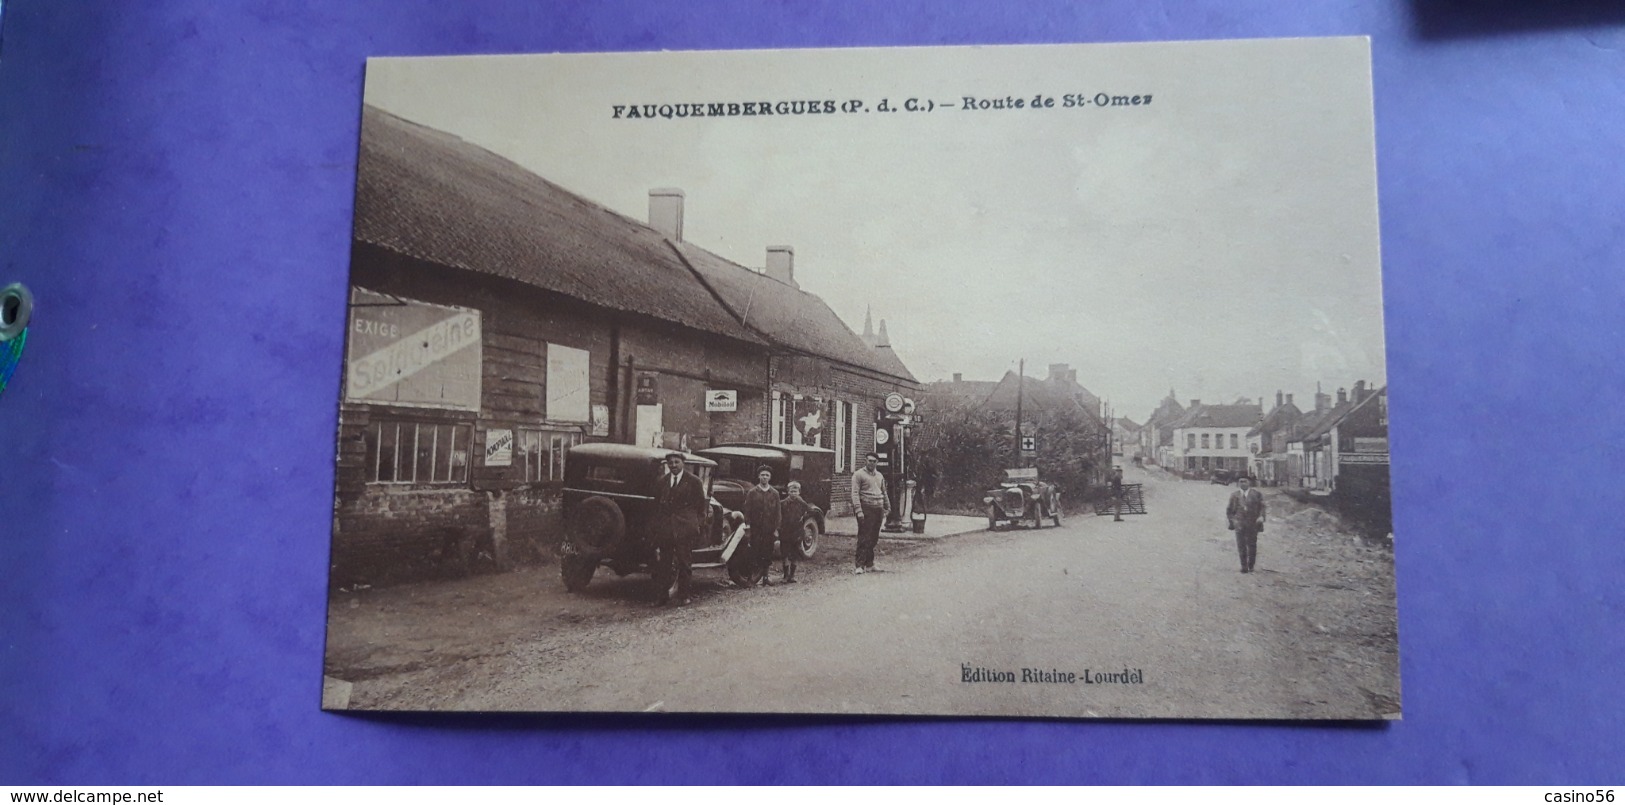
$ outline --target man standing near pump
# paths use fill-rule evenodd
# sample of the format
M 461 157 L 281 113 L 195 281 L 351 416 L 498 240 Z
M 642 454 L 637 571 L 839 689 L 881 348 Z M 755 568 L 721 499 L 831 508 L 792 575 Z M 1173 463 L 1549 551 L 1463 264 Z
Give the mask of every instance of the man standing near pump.
M 878 454 L 871 452 L 865 456 L 865 467 L 853 473 L 851 483 L 851 498 L 853 507 L 859 517 L 859 533 L 855 556 L 855 575 L 874 571 L 874 553 L 877 545 L 882 524 L 891 507 L 885 479 L 878 470 Z

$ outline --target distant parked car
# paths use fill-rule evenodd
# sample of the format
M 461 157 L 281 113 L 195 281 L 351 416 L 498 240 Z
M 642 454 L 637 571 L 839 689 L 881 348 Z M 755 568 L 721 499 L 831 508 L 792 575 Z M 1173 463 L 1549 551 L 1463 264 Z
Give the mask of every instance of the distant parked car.
M 1210 484 L 1216 484 L 1227 485 L 1235 481 L 1237 474 L 1235 471 L 1219 469 L 1221 470 L 1214 470 L 1210 476 Z
M 995 530 L 1002 524 L 1030 523 L 1035 528 L 1040 528 L 1045 517 L 1051 518 L 1055 526 L 1060 526 L 1062 514 L 1059 487 L 1039 479 L 1037 468 L 1005 469 L 1005 477 L 998 487 L 988 491 L 983 500 L 988 516 L 990 530 Z
M 746 443 L 732 443 L 699 450 L 695 453 L 716 462 L 712 495 L 725 508 L 732 511 L 742 510 L 746 491 L 757 483 L 757 468 L 767 466 L 771 472 L 771 483 L 783 499 L 789 481 L 801 482 L 802 496 L 813 508 L 800 523 L 781 525 L 780 540 L 794 533 L 799 538 L 801 554 L 810 559 L 817 550 L 819 536 L 825 532 L 825 517 L 830 505 L 835 451 L 816 447 Z
M 567 591 L 575 592 L 587 587 L 598 568 L 605 565 L 618 575 L 647 572 L 668 589 L 674 584 L 673 568 L 658 566 L 653 536 L 656 488 L 664 475 L 663 458 L 673 451 L 619 444 L 597 443 L 572 446 L 565 457 L 563 508 L 565 529 L 560 571 Z M 701 528 L 701 543 L 691 550 L 692 569 L 726 567 L 731 577 L 751 573 L 755 564 L 738 546 L 743 529 L 736 528 L 741 518 L 711 497 L 716 461 L 688 453 L 684 459 L 688 470 L 699 477 L 710 501 Z

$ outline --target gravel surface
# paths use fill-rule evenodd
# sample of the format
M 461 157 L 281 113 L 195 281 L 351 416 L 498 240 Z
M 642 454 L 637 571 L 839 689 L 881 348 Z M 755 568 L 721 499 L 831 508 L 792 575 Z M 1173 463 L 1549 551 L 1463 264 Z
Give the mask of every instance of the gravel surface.
M 1397 641 L 1391 551 L 1365 545 L 1336 516 L 1266 489 L 1270 520 L 1260 539 L 1258 573 L 1242 574 L 1222 512 L 1231 489 L 1136 471 L 1131 481 L 1145 481 L 1149 514 L 1124 520 L 1075 515 L 1056 528 L 976 533 L 934 541 L 882 541 L 875 574 L 854 576 L 849 566 L 854 540 L 829 536 L 794 584 L 739 591 L 726 586 L 721 571 L 698 571 L 695 602 L 680 608 L 651 607 L 645 577 L 616 578 L 605 569 L 580 595 L 566 595 L 553 567 L 332 596 L 326 674 L 352 683 L 353 709 L 478 710 L 713 711 L 1139 717 L 1368 719 L 1398 717 Z

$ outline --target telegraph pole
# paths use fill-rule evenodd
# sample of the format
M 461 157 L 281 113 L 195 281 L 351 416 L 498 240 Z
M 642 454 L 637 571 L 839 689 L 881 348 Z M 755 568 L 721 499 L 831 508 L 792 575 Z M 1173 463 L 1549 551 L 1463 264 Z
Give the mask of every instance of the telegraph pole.
M 1015 426 L 1015 467 L 1019 468 L 1024 466 L 1025 462 L 1022 449 L 1022 416 L 1024 385 L 1024 358 L 1020 360 L 1018 371 L 1018 394 L 1016 403 Z

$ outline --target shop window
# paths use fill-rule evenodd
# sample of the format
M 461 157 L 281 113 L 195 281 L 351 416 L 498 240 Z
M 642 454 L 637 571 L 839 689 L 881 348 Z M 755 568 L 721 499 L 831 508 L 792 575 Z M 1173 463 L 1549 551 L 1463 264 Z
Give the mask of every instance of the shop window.
M 563 479 L 565 454 L 569 448 L 581 443 L 583 434 L 573 431 L 556 431 L 529 429 L 519 429 L 516 449 L 520 454 L 515 463 L 523 469 L 523 480 L 527 482 L 559 481 Z
M 849 402 L 836 402 L 835 407 L 835 472 L 847 472 L 857 463 L 853 459 L 858 449 L 858 412 Z
M 773 392 L 770 441 L 775 444 L 823 447 L 827 444 L 826 433 L 829 414 L 822 399 L 784 393 Z
M 396 421 L 375 421 L 366 430 L 366 455 L 369 483 L 436 484 L 467 483 L 469 449 L 471 442 L 471 429 L 470 425 L 436 424 Z

